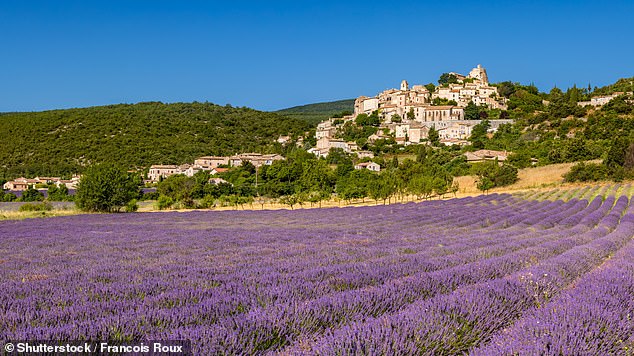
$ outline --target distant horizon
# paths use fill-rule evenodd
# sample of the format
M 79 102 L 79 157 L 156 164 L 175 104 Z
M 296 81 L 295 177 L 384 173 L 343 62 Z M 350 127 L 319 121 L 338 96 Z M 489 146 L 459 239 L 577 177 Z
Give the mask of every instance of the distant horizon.
M 376 1 L 266 2 L 246 1 L 235 3 L 192 1 L 187 3 L 158 0 L 87 2 L 64 0 L 53 2 L 34 0 L 27 2 L 10 1 L 0 3 L 0 30 L 3 34 L 5 56 L 0 57 L 0 112 L 31 112 L 155 101 L 170 103 L 195 101 L 272 111 L 310 104 L 374 95 L 386 89 L 396 87 L 404 79 L 413 84 L 436 83 L 440 74 L 451 71 L 465 74 L 479 63 L 486 68 L 492 83 L 509 81 L 535 85 L 543 93 L 555 87 L 602 87 L 622 78 L 634 76 L 634 48 L 620 39 L 620 34 L 629 33 L 634 2 L 618 0 L 598 6 L 592 1 L 522 1 L 514 2 L 457 0 L 451 3 L 407 0 L 389 5 Z

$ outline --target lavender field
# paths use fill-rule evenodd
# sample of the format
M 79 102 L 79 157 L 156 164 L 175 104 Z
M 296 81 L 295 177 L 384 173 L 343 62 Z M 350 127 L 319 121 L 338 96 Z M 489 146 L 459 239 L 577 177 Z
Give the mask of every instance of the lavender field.
M 191 339 L 196 354 L 369 355 L 446 355 L 463 354 L 486 355 L 509 354 L 532 355 L 632 355 L 634 347 L 634 209 L 621 187 L 610 189 L 590 188 L 567 192 L 516 196 L 495 194 L 469 198 L 379 206 L 283 211 L 205 211 L 75 216 L 0 222 L 0 340 L 30 339 L 99 340 Z

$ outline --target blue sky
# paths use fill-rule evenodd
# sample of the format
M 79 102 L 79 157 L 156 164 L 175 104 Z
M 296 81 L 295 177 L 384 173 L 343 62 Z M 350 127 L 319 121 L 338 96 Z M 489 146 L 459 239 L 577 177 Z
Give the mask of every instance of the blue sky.
M 29 111 L 147 101 L 180 102 L 203 101 L 272 110 L 310 103 L 373 95 L 406 79 L 412 84 L 435 82 L 441 73 L 451 71 L 466 73 L 479 62 L 486 67 L 492 83 L 507 80 L 535 84 L 544 92 L 553 87 L 600 86 L 634 75 L 634 47 L 631 43 L 634 1 L 399 1 L 133 1 L 50 1 L 0 0 L 0 111 Z

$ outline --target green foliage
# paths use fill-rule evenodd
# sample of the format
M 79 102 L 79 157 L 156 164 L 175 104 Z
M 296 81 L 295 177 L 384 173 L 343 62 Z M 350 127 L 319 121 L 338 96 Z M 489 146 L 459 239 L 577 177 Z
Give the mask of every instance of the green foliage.
M 453 84 L 458 83 L 458 79 L 457 78 L 454 74 L 446 73 L 442 73 L 439 78 L 438 81 L 439 85 Z
M 476 185 L 478 189 L 486 193 L 487 192 L 495 186 L 492 180 L 486 176 L 482 176 L 477 180 L 477 184 Z
M 585 115 L 586 109 L 577 105 L 577 102 L 580 94 L 577 88 L 573 86 L 565 95 L 557 88 L 553 88 L 550 93 L 549 98 L 550 101 L 547 107 L 548 114 L 553 118 L 565 118 L 570 116 L 581 117 Z
M 506 186 L 515 183 L 518 179 L 518 169 L 506 163 L 500 165 L 496 159 L 495 161 L 488 161 L 474 164 L 472 170 L 478 177 L 477 182 L 477 188 L 485 192 L 492 188 Z
M 296 185 L 296 191 L 309 192 L 331 192 L 335 181 L 334 173 L 328 166 L 325 160 L 307 160 L 302 162 L 302 172 Z
M 583 182 L 603 180 L 608 178 L 608 170 L 606 166 L 602 164 L 592 163 L 588 163 L 580 162 L 572 167 L 570 171 L 564 175 L 564 182 Z
M 415 195 L 419 199 L 425 199 L 430 198 L 434 190 L 434 181 L 433 177 L 429 176 L 418 175 L 413 177 L 409 182 L 407 187 L 408 191 Z
M 634 114 L 634 104 L 631 103 L 634 98 L 625 95 L 620 95 L 613 99 L 602 107 L 601 111 L 610 113 L 621 114 Z
M 448 191 L 449 188 L 447 180 L 444 179 L 440 177 L 434 177 L 433 180 L 433 191 L 440 197 L 444 196 Z
M 158 199 L 156 205 L 159 210 L 163 210 L 168 209 L 172 207 L 174 203 L 173 199 L 167 196 L 163 195 L 160 195 Z
M 317 125 L 320 122 L 329 118 L 337 116 L 342 117 L 341 112 L 352 112 L 354 109 L 354 99 L 348 99 L 331 102 L 325 102 L 293 107 L 277 111 L 275 112 L 284 116 L 301 120 L 306 122 L 313 126 Z
M 392 172 L 388 171 L 384 171 L 379 175 L 374 175 L 367 185 L 369 197 L 377 201 L 382 200 L 384 204 L 387 199 L 393 195 L 396 191 L 395 177 Z
M 377 132 L 378 128 L 373 126 L 368 126 L 373 119 L 369 119 L 362 125 L 358 125 L 352 122 L 346 122 L 341 129 L 337 133 L 338 137 L 346 141 L 355 141 L 363 139 L 367 139 L 371 135 Z M 377 126 L 378 124 L 378 115 L 377 117 Z M 371 114 L 368 118 L 372 117 Z M 358 115 L 360 116 L 364 114 Z
M 44 200 L 44 195 L 40 192 L 32 187 L 30 187 L 22 193 L 22 197 L 19 199 L 24 202 L 29 202 L 40 201 Z
M 347 175 L 338 179 L 336 185 L 335 191 L 340 198 L 347 201 L 367 197 L 369 192 L 369 182 L 375 179 L 374 175 L 375 174 L 367 170 L 364 169 L 360 170 L 354 170 Z
M 18 200 L 17 196 L 15 194 L 11 193 L 4 192 L 1 188 L 0 191 L 0 202 L 12 202 Z
M 466 156 L 462 155 L 458 155 L 460 156 L 454 158 L 449 162 L 445 166 L 448 172 L 453 176 L 461 176 L 468 175 L 470 171 L 471 167 L 467 162 Z
M 48 195 L 47 199 L 50 201 L 71 201 L 73 200 L 73 196 L 69 195 L 69 193 L 68 189 L 65 185 L 61 184 L 59 187 L 56 185 L 52 184 L 48 186 Z
M 409 120 L 413 120 L 415 119 L 415 115 L 414 110 L 415 109 L 411 108 L 410 109 L 407 113 L 407 119 Z
M 614 83 L 600 88 L 595 88 L 591 95 L 595 96 L 608 95 L 612 94 L 616 92 L 634 92 L 634 76 L 629 78 L 622 78 L 618 80 Z
M 236 108 L 205 103 L 184 103 L 166 104 L 151 102 L 130 105 L 126 104 L 87 108 L 25 113 L 13 113 L 0 116 L 0 141 L 2 145 L 0 160 L 6 168 L 6 178 L 41 175 L 50 176 L 66 176 L 83 172 L 86 166 L 99 163 L 119 164 L 126 168 L 145 167 L 155 164 L 179 164 L 193 161 L 197 157 L 208 155 L 230 155 L 240 152 L 280 153 L 283 146 L 273 141 L 281 135 L 299 136 L 310 127 L 307 123 L 273 113 L 261 112 L 246 108 Z
M 332 118 L 340 119 L 344 117 L 345 116 L 352 115 L 352 112 L 348 110 L 344 110 L 344 111 L 332 115 Z
M 278 202 L 282 204 L 289 205 L 292 210 L 294 206 L 300 203 L 301 200 L 299 195 L 293 194 L 291 195 L 285 195 L 280 197 Z
M 480 119 L 480 109 L 472 102 L 474 101 L 470 101 L 467 105 L 464 110 L 464 114 L 465 120 L 476 120 Z
M 539 110 L 543 110 L 542 98 L 534 86 L 515 86 L 513 93 L 510 95 L 508 103 L 508 109 L 515 112 L 515 114 L 529 114 Z
M 432 105 L 437 106 L 446 105 L 457 106 L 457 102 L 454 100 L 448 100 L 450 99 L 436 97 L 436 98 L 433 99 L 431 103 Z
M 379 112 L 375 110 L 375 111 L 370 114 L 371 115 L 364 114 L 360 114 L 356 117 L 355 122 L 357 125 L 362 126 L 378 126 L 380 123 L 380 119 L 378 113 Z M 376 132 L 375 130 L 373 133 Z
M 434 126 L 433 126 L 429 128 L 428 135 L 428 140 L 432 145 L 433 146 L 437 147 L 440 146 L 440 137 L 438 132 L 435 128 Z
M 125 211 L 129 213 L 138 211 L 138 209 L 139 207 L 136 199 L 132 199 L 126 204 Z
M 168 177 L 159 183 L 157 187 L 157 191 L 160 195 L 168 197 L 175 201 L 183 202 L 187 206 L 193 206 L 193 199 L 196 197 L 201 197 L 195 195 L 196 187 L 196 182 L 194 178 L 181 174 L 177 175 L 173 175 Z
M 515 83 L 508 81 L 504 81 L 506 82 L 501 82 L 493 85 L 497 87 L 499 95 L 508 99 L 514 93 L 520 85 L 518 84 L 520 83 Z
M 19 209 L 20 212 L 37 211 L 51 211 L 53 208 L 51 204 L 47 202 L 42 202 L 38 203 L 27 203 L 20 206 Z
M 487 136 L 488 129 L 490 128 L 490 122 L 485 119 L 478 124 L 473 127 L 471 135 L 469 139 L 473 148 L 480 149 L 484 148 L 488 139 Z
M 85 211 L 104 212 L 117 212 L 132 200 L 141 196 L 140 185 L 140 177 L 129 173 L 119 167 L 109 164 L 98 164 L 88 168 L 82 177 L 76 192 L 75 201 L 78 208 Z

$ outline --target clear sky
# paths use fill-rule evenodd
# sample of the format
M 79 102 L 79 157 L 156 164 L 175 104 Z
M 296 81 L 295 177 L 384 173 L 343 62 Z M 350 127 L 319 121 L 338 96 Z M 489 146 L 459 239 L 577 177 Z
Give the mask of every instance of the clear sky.
M 558 87 L 607 85 L 622 77 L 634 76 L 634 1 L 441 1 L 209 1 L 161 0 L 55 1 L 0 0 L 0 111 L 29 111 L 147 101 L 179 102 L 204 101 L 270 110 L 317 102 L 376 95 L 381 90 L 398 86 L 403 78 L 411 84 L 435 83 L 441 73 L 453 71 L 465 74 L 478 63 L 486 67 L 491 82 L 510 80 L 527 84 L 532 82 L 543 91 Z

